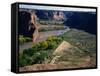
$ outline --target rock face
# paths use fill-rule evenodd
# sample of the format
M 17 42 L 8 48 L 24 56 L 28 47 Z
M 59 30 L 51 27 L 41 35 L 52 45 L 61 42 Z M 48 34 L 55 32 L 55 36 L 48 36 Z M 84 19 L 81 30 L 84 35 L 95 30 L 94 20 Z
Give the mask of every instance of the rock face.
M 53 55 L 59 54 L 63 53 L 63 51 L 68 49 L 72 47 L 72 45 L 65 41 L 63 41 L 57 48 L 54 52 Z
M 47 10 L 49 11 L 43 10 L 37 10 L 36 13 L 39 19 L 50 20 L 48 19 L 59 20 L 57 21 L 62 20 L 64 20 L 66 18 L 64 12 L 62 11 L 54 11 L 50 10 L 52 11 Z
M 65 20 L 65 14 L 62 12 L 53 12 L 53 19 L 56 20 Z
M 33 32 L 31 32 L 35 30 L 33 29 L 29 31 L 30 21 L 32 21 L 31 15 L 33 14 L 28 11 L 21 10 L 20 12 L 19 10 L 18 20 L 18 24 L 19 34 L 27 37 L 32 37 Z M 65 17 L 63 12 L 57 12 L 49 11 L 39 10 L 35 12 L 37 13 L 36 14 L 37 18 L 35 19 L 47 20 L 51 20 L 49 19 L 56 20 L 63 20 L 64 18 Z
M 19 11 L 18 22 L 18 29 L 19 29 L 18 33 L 21 35 L 28 37 L 32 37 L 32 33 L 28 31 L 30 30 L 28 29 L 29 27 L 29 22 L 31 19 L 31 14 L 27 12 L 23 11 L 21 11 L 20 13 Z
M 96 13 L 92 14 L 94 13 L 88 12 L 73 12 L 73 15 L 70 17 L 68 17 L 69 19 L 63 23 L 66 23 L 64 24 L 72 28 L 80 29 L 81 30 L 85 30 L 87 32 L 94 34 L 96 34 L 96 30 L 97 32 L 96 28 L 97 24 L 97 20 Z
M 69 27 L 78 29 L 85 30 L 87 32 L 94 34 L 96 34 L 96 30 L 97 32 L 96 28 L 97 24 L 97 20 L 96 13 L 86 12 L 80 12 L 66 11 L 60 11 L 46 10 L 35 10 L 36 12 L 37 18 L 43 20 L 55 20 L 64 22 L 64 25 L 69 26 Z M 22 27 L 24 26 L 25 28 L 27 26 L 30 19 L 29 14 L 30 16 L 30 13 L 23 11 L 22 10 L 20 14 L 19 12 L 19 27 L 22 23 L 23 26 Z M 24 34 L 28 34 L 26 33 L 28 32 L 24 33 Z

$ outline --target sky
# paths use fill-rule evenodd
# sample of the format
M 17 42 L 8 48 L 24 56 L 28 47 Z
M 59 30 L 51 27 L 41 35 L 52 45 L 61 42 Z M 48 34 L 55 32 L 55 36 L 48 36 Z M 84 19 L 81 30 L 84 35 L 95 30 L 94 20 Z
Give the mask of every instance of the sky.
M 81 8 L 77 7 L 79 8 L 75 7 L 64 7 L 54 6 L 50 6 L 36 5 L 32 5 L 20 4 L 19 7 L 20 8 L 35 9 L 42 10 L 53 10 L 66 11 L 75 11 L 79 12 L 77 11 L 82 12 L 96 12 L 96 9 L 92 8 Z

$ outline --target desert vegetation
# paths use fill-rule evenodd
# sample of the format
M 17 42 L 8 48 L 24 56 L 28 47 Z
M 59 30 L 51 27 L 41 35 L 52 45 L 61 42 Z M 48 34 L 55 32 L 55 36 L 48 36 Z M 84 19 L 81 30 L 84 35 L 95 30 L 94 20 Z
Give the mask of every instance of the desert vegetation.
M 32 41 L 32 38 L 28 37 L 24 37 L 23 35 L 19 35 L 19 44 L 23 44 L 23 43 Z
M 26 11 L 27 12 L 20 12 L 19 17 L 19 39 L 19 70 L 22 71 L 36 71 L 41 70 L 58 69 L 83 68 L 97 67 L 96 66 L 96 49 L 97 51 L 96 45 L 97 47 L 96 40 L 96 21 L 96 13 L 87 12 L 83 12 L 63 11 L 56 11 L 48 10 L 50 11 L 42 10 L 35 10 L 36 18 L 36 22 L 38 25 L 38 31 L 39 33 L 38 37 L 35 42 L 32 42 L 32 38 L 29 38 L 33 35 L 29 36 L 30 34 L 29 29 L 28 31 L 29 21 L 33 18 L 30 18 L 31 13 Z M 33 32 L 36 28 L 32 30 Z M 23 20 L 24 18 L 24 22 Z M 33 12 L 34 14 L 34 11 Z
M 52 36 L 47 39 L 48 40 L 46 40 L 35 44 L 34 43 L 32 48 L 26 49 L 21 53 L 19 55 L 19 63 L 20 67 L 27 66 L 27 65 L 40 64 L 44 64 L 48 63 L 48 64 L 52 62 L 52 61 L 55 57 L 59 56 L 59 58 L 57 58 L 53 64 L 59 64 L 57 63 L 61 64 L 66 67 L 73 67 L 78 66 L 75 68 L 80 67 L 93 67 L 97 64 L 95 63 L 96 61 L 96 39 L 95 35 L 90 34 L 84 31 L 75 29 L 71 29 L 70 31 L 63 34 L 59 36 Z M 64 53 L 61 53 L 61 55 L 53 55 L 53 54 L 55 50 L 63 41 L 65 41 L 71 44 L 72 47 L 64 50 Z
M 35 44 L 33 44 L 33 47 L 28 49 L 23 50 L 23 52 L 18 55 L 20 55 L 19 58 L 19 65 L 22 66 L 34 64 L 38 63 L 36 64 L 41 64 L 45 62 L 45 60 L 49 59 L 54 49 L 56 49 L 56 48 L 61 41 L 63 39 L 59 38 L 55 37 L 57 36 L 52 36 L 50 37 L 45 41 L 40 42 Z

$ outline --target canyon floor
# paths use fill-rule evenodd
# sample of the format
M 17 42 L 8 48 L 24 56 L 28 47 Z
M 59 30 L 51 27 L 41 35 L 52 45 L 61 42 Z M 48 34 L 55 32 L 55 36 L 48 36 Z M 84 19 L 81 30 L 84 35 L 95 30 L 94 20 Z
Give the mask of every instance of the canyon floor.
M 81 68 L 85 68 L 96 67 L 96 36 L 92 34 L 86 32 L 82 30 L 74 29 L 69 30 L 71 31 L 66 32 L 62 35 L 60 36 L 62 36 L 64 40 L 62 40 L 62 41 L 55 50 L 54 49 L 51 55 L 52 58 L 51 59 L 49 63 L 37 64 L 29 65 L 22 67 L 19 68 L 20 73 L 22 70 L 22 72 L 25 71 L 32 71 L 47 70 L 63 69 L 68 69 Z M 44 62 L 46 62 L 45 60 Z

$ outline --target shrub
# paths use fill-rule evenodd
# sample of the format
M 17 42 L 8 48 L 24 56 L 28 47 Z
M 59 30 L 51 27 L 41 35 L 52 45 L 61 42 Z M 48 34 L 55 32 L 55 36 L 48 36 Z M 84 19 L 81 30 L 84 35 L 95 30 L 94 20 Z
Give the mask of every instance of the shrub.
M 27 40 L 22 36 L 24 35 L 19 35 L 19 43 L 22 44 Z
M 41 43 L 40 42 L 32 45 L 34 46 L 32 48 L 38 51 L 41 50 Z
M 33 60 L 32 58 L 33 61 L 33 64 L 37 64 L 35 63 L 40 64 L 44 62 L 47 57 L 48 59 L 48 55 L 47 52 L 46 52 L 42 50 L 41 52 L 37 52 L 36 54 L 32 56 Z
M 47 41 L 44 41 L 40 42 L 40 47 L 41 49 L 45 49 L 48 48 L 48 42 Z
M 48 38 L 47 41 L 58 44 L 63 40 L 61 37 L 52 36 Z
M 35 63 L 39 64 L 43 63 L 48 57 L 48 55 L 46 51 L 42 50 L 43 51 L 37 52 L 30 57 L 25 54 L 20 54 L 19 59 L 19 64 L 21 67 L 24 66 L 33 64 L 37 64 Z
M 24 37 L 23 35 L 19 35 L 19 43 L 22 44 L 26 42 L 32 41 L 32 39 L 28 37 Z
M 32 64 L 36 64 L 37 63 L 38 64 L 45 63 L 45 60 L 49 58 L 49 53 L 51 52 L 46 50 L 56 49 L 54 48 L 56 48 L 58 43 L 62 40 L 62 38 L 54 36 L 49 37 L 46 41 L 44 41 L 40 42 L 35 44 L 33 44 L 33 47 L 28 49 L 23 50 L 23 52 L 20 56 L 19 58 L 19 62 L 20 66 L 31 65 Z
M 58 40 L 57 39 L 57 37 L 55 36 L 51 36 L 46 40 L 50 42 Z
M 43 28 L 38 31 L 44 32 L 48 30 L 45 28 Z
M 32 56 L 37 50 L 34 48 L 28 48 L 30 49 L 26 49 L 23 51 L 23 55 L 24 54 L 28 56 Z
M 28 37 L 25 37 L 26 41 L 27 42 L 33 41 L 32 40 L 32 39 Z
M 30 59 L 27 55 L 23 54 L 20 54 L 19 57 L 19 66 L 22 67 L 28 65 L 32 64 L 31 63 L 31 60 Z
M 48 43 L 48 48 L 46 49 L 53 49 L 57 46 L 56 42 L 52 42 L 54 41 Z

